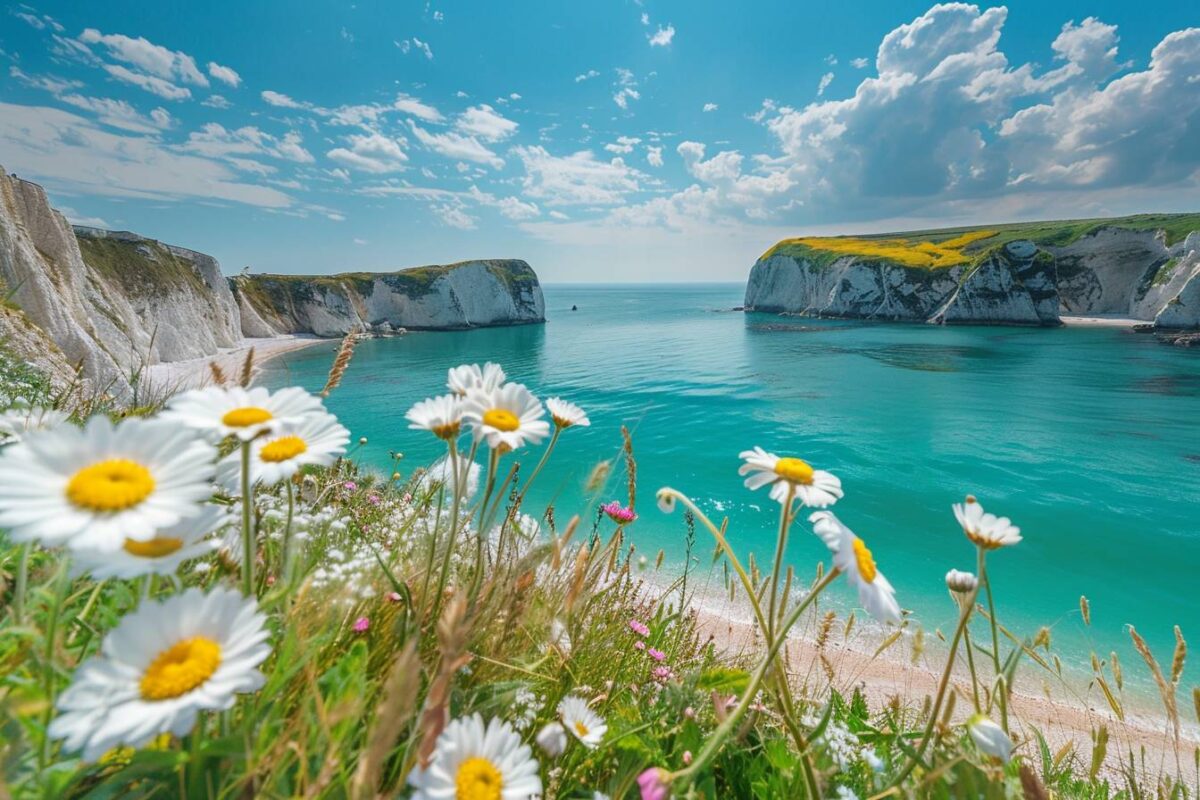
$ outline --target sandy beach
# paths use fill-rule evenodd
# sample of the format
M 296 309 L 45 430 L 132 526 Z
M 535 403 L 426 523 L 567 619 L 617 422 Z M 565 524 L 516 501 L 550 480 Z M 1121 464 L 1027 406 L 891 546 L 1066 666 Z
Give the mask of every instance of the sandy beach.
M 1081 327 L 1106 327 L 1129 328 L 1144 324 L 1150 324 L 1150 321 L 1134 319 L 1117 315 L 1098 315 L 1082 316 L 1060 315 L 1061 323 L 1066 326 Z
M 216 364 L 223 373 L 234 377 L 242 367 L 249 349 L 254 348 L 256 366 L 261 367 L 265 362 L 284 354 L 330 341 L 332 340 L 308 335 L 289 335 L 269 338 L 246 338 L 239 347 L 223 349 L 216 355 L 183 361 L 167 362 L 152 365 L 146 369 L 143 378 L 154 392 L 174 392 L 203 387 L 214 382 L 211 364 Z
M 1191 783 L 1198 779 L 1192 753 L 1200 743 L 1200 728 L 1190 721 L 1188 689 L 1181 686 L 1179 702 L 1183 723 L 1180 744 L 1176 749 L 1170 723 L 1155 695 L 1131 695 L 1129 686 L 1121 698 L 1125 719 L 1119 721 L 1098 687 L 1088 684 L 1086 676 L 1070 675 L 1061 678 L 1026 658 L 1018 672 L 1009 713 L 1012 733 L 1019 752 L 1041 763 L 1035 729 L 1046 738 L 1052 755 L 1071 744 L 1077 770 L 1086 773 L 1092 759 L 1092 732 L 1103 724 L 1109 731 L 1108 751 L 1101 772 L 1118 787 L 1123 786 L 1130 752 L 1135 753 L 1141 776 L 1154 786 L 1159 776 L 1180 774 Z M 924 699 L 936 695 L 948 648 L 935 631 L 927 631 L 919 648 L 911 631 L 877 654 L 886 639 L 877 627 L 860 619 L 847 637 L 844 614 L 830 626 L 824 647 L 818 647 L 820 614 L 811 614 L 792 631 L 785 654 L 789 681 L 796 693 L 822 702 L 831 687 L 848 698 L 857 687 L 875 710 L 898 700 L 902 705 L 918 710 Z M 703 592 L 698 593 L 692 603 L 700 635 L 731 656 L 755 661 L 763 653 L 762 642 L 747 605 Z M 964 666 L 952 673 L 951 684 L 956 694 L 954 720 L 963 723 L 974 711 L 970 673 Z M 1130 664 L 1126 671 L 1141 669 L 1142 664 Z

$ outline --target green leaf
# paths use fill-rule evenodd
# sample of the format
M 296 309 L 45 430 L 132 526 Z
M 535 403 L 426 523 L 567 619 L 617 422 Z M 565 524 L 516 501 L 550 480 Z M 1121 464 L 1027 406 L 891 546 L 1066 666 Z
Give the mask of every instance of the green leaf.
M 750 679 L 749 673 L 745 670 L 725 667 L 712 667 L 702 672 L 697 682 L 697 688 L 704 691 L 719 691 L 725 693 L 740 694 L 745 691 Z

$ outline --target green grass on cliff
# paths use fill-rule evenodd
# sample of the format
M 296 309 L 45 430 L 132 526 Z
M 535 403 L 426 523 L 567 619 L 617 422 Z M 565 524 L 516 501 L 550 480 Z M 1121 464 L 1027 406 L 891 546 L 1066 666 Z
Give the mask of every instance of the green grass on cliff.
M 855 237 L 828 237 L 825 241 L 858 240 L 863 242 L 861 258 L 881 260 L 878 243 L 911 243 L 914 248 L 934 246 L 981 231 L 992 231 L 994 235 L 979 239 L 962 248 L 963 260 L 953 263 L 943 260 L 925 266 L 909 263 L 902 266 L 935 269 L 972 261 L 995 248 L 1016 240 L 1027 239 L 1043 246 L 1063 247 L 1106 228 L 1113 228 L 1136 231 L 1162 231 L 1169 246 L 1183 240 L 1190 232 L 1200 230 L 1200 213 L 1190 214 L 1144 214 L 1118 218 L 1103 218 L 1057 221 L 1045 221 L 973 226 L 892 233 L 869 234 Z M 845 247 L 825 249 L 813 238 L 783 239 L 762 256 L 784 255 L 807 259 L 818 267 L 824 267 L 847 255 Z
M 160 243 L 152 240 L 135 241 L 79 236 L 78 241 L 84 262 L 101 275 L 114 281 L 127 293 L 133 295 L 160 295 L 173 290 L 189 287 L 197 292 L 206 293 L 210 290 L 192 267 Z

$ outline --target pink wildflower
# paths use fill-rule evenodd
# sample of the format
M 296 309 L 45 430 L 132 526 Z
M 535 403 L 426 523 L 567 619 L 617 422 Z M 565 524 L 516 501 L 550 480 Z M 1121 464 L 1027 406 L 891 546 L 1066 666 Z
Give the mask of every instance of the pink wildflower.
M 637 515 L 631 507 L 625 507 L 621 505 L 619 501 L 614 500 L 609 503 L 601 505 L 601 510 L 615 522 L 621 525 L 629 524 L 637 519 Z
M 379 495 L 372 493 L 367 496 L 368 502 L 372 505 L 380 505 L 381 499 Z
M 368 617 L 360 617 L 353 623 L 352 628 L 356 633 L 363 633 L 367 631 L 370 625 Z
M 693 756 L 690 750 L 685 750 L 682 755 L 682 759 L 685 766 L 692 764 Z
M 637 620 L 630 620 L 628 624 L 633 631 L 639 635 L 644 637 L 649 635 L 650 631 L 647 625 Z
M 386 598 L 389 602 L 396 603 L 400 602 L 402 600 L 402 596 L 398 592 L 392 591 L 387 594 Z
M 652 672 L 652 676 L 655 681 L 662 683 L 664 683 L 672 677 L 672 672 L 670 668 L 663 666 L 653 668 Z
M 644 650 L 646 646 L 644 641 L 638 640 L 640 641 L 635 642 L 634 647 L 639 650 Z
M 669 783 L 671 776 L 665 769 L 653 767 L 642 772 L 637 779 L 642 800 L 668 800 L 670 796 Z
M 666 656 L 664 652 L 655 648 L 650 648 L 647 650 L 647 654 L 656 661 L 660 662 L 664 660 Z

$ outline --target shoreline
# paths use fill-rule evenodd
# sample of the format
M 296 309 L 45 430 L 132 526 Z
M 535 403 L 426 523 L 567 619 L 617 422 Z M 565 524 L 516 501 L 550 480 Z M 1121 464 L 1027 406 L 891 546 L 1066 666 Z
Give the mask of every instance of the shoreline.
M 1081 316 L 1069 315 L 1060 315 L 1060 320 L 1063 326 L 1070 327 L 1107 327 L 1127 329 L 1131 329 L 1137 326 L 1153 324 L 1153 320 L 1140 320 L 1117 315 L 1093 315 Z
M 254 349 L 256 370 L 279 356 L 317 345 L 338 340 L 306 334 L 290 334 L 276 337 L 244 338 L 238 346 L 231 348 L 223 348 L 214 355 L 180 361 L 164 362 L 148 366 L 143 373 L 143 379 L 152 391 L 175 392 L 205 387 L 214 382 L 210 365 L 214 363 L 227 375 L 234 376 L 239 372 L 250 349 Z
M 1177 762 L 1185 780 L 1196 781 L 1198 776 L 1191 751 L 1200 744 L 1200 727 L 1188 719 L 1186 697 L 1179 698 L 1181 730 L 1178 758 L 1168 718 L 1156 694 L 1138 692 L 1129 685 L 1118 695 L 1126 718 L 1120 721 L 1085 673 L 1056 676 L 1026 657 L 1017 673 L 1009 709 L 1011 730 L 1018 752 L 1038 761 L 1037 729 L 1045 737 L 1052 754 L 1073 743 L 1076 757 L 1085 767 L 1091 760 L 1093 730 L 1103 724 L 1109 731 L 1108 755 L 1099 773 L 1119 785 L 1124 779 L 1125 753 L 1145 752 L 1139 767 L 1150 777 L 1175 773 Z M 798 695 L 813 689 L 818 702 L 831 687 L 847 698 L 856 688 L 862 692 L 872 709 L 881 709 L 896 697 L 907 708 L 918 709 L 925 698 L 935 696 L 948 649 L 935 630 L 925 630 L 923 646 L 916 643 L 915 626 L 879 654 L 887 639 L 880 627 L 856 609 L 857 624 L 847 637 L 845 613 L 839 613 L 829 632 L 824 648 L 817 645 L 821 613 L 806 614 L 789 635 L 785 653 L 789 682 Z M 737 660 L 758 658 L 762 652 L 762 640 L 747 603 L 741 598 L 732 601 L 714 589 L 712 574 L 689 587 L 689 608 L 701 639 L 711 642 L 718 651 Z M 970 674 L 960 660 L 951 674 L 951 684 L 958 696 L 952 719 L 963 724 L 974 710 Z M 644 578 L 647 587 L 663 599 L 670 584 L 668 574 Z M 826 603 L 823 612 L 844 610 Z

